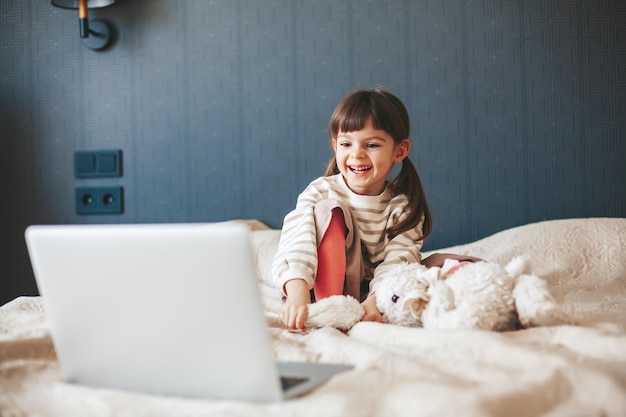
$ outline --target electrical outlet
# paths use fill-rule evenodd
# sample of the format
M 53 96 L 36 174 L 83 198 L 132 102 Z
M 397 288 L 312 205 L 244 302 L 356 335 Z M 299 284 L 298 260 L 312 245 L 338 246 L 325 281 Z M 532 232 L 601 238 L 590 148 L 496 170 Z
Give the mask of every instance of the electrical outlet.
M 123 204 L 123 187 L 82 187 L 76 188 L 75 198 L 76 202 L 76 213 L 80 215 L 97 214 L 122 214 L 124 209 Z

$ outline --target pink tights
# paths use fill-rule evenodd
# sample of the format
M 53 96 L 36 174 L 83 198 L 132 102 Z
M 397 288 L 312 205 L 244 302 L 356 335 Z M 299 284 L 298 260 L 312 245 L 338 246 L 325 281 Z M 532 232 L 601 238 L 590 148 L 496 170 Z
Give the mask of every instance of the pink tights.
M 318 265 L 316 281 L 313 289 L 316 301 L 334 295 L 342 295 L 344 291 L 346 268 L 346 227 L 344 217 L 342 210 L 335 207 L 332 211 L 332 215 L 330 223 L 322 239 L 318 248 Z

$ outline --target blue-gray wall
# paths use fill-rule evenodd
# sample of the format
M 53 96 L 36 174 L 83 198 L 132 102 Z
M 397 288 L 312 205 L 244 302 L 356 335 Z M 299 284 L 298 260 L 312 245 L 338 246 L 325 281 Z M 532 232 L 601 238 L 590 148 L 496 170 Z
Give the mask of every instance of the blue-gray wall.
M 117 44 L 102 53 L 85 49 L 79 38 L 75 12 L 53 8 L 47 0 L 0 0 L 0 182 L 1 302 L 35 290 L 22 239 L 24 226 L 34 223 L 176 222 L 257 218 L 276 228 L 305 185 L 322 172 L 330 155 L 325 130 L 329 115 L 340 98 L 353 88 L 381 86 L 396 92 L 410 110 L 414 145 L 411 155 L 422 177 L 434 216 L 435 230 L 425 247 L 431 249 L 474 240 L 506 228 L 545 219 L 597 216 L 626 216 L 626 4 L 621 0 L 350 0 L 161 0 L 118 0 L 115 6 L 92 12 L 92 17 L 108 18 L 117 28 Z M 74 188 L 87 185 L 122 185 L 126 191 L 125 214 L 118 216 L 77 216 L 74 211 Z M 123 149 L 125 174 L 117 180 L 76 180 L 73 175 L 74 150 Z

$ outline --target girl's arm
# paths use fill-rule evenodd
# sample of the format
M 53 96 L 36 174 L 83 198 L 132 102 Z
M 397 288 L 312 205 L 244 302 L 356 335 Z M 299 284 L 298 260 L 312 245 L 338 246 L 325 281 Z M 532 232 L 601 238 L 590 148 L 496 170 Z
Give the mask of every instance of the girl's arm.
M 401 234 L 395 237 L 385 244 L 383 255 L 383 260 L 379 263 L 374 272 L 374 277 L 370 282 L 370 291 L 365 301 L 361 303 L 365 311 L 365 315 L 361 321 L 375 321 L 382 322 L 382 317 L 376 305 L 376 299 L 375 292 L 377 284 L 384 278 L 386 273 L 395 265 L 404 262 L 413 263 L 417 263 L 421 262 L 421 256 L 420 252 L 423 242 L 422 223 L 420 222 L 416 227 Z
M 314 219 L 313 208 L 316 202 L 322 197 L 320 192 L 312 183 L 299 196 L 295 209 L 285 216 L 277 251 L 272 264 L 272 277 L 275 287 L 283 289 L 284 296 L 285 285 L 289 280 L 302 279 L 308 284 L 309 289 L 313 287 L 315 274 L 317 269 L 317 233 Z
M 420 251 L 423 244 L 423 234 L 421 229 L 422 223 L 420 222 L 416 227 L 396 236 L 387 242 L 383 250 L 383 260 L 375 267 L 374 276 L 370 283 L 370 292 L 375 291 L 379 281 L 384 278 L 385 274 L 396 265 L 403 262 L 412 263 L 421 263 L 421 255 Z

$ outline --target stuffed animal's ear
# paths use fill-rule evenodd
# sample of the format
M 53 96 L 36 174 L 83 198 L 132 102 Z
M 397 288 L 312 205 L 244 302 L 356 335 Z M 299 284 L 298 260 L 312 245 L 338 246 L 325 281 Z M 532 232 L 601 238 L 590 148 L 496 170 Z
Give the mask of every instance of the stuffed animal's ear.
M 350 296 L 342 296 L 337 295 L 325 298 L 315 303 L 308 305 L 308 318 L 305 323 L 305 327 L 312 328 L 316 328 L 328 326 L 336 328 L 342 331 L 347 331 L 358 322 L 360 321 L 365 312 L 359 301 Z
M 432 267 L 427 269 L 419 274 L 419 278 L 425 280 L 432 288 L 435 284 L 439 279 L 443 279 L 443 272 L 441 268 L 437 267 Z
M 421 313 L 426 304 L 429 300 L 429 297 L 426 293 L 417 291 L 413 291 L 404 295 L 403 309 L 409 311 L 414 318 L 420 318 Z

